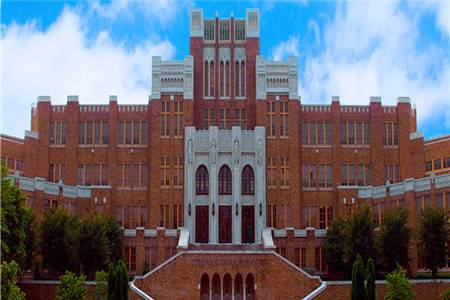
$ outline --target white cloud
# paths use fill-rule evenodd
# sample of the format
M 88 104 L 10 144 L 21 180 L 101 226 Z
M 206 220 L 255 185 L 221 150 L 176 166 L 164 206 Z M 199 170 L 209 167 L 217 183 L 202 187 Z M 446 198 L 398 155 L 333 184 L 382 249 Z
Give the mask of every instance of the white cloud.
M 420 15 L 413 17 L 400 7 L 399 2 L 351 2 L 337 4 L 337 9 L 334 16 L 330 22 L 325 22 L 321 42 L 325 49 L 318 54 L 306 51 L 305 55 L 300 64 L 304 66 L 304 72 L 299 74 L 300 94 L 304 103 L 315 103 L 322 102 L 329 103 L 332 95 L 340 95 L 341 104 L 368 104 L 370 96 L 382 96 L 383 104 L 394 105 L 398 96 L 409 96 L 418 108 L 419 127 L 425 123 L 430 124 L 438 114 L 446 119 L 446 124 L 433 124 L 450 129 L 450 95 L 449 56 L 445 45 L 429 44 L 421 45 L 419 25 Z M 273 58 L 283 58 L 286 53 L 293 54 L 297 52 L 292 48 L 296 41 L 291 38 L 275 47 Z M 435 25 L 440 28 L 439 22 Z M 442 132 L 445 128 L 439 128 Z
M 107 103 L 108 95 L 117 94 L 120 103 L 147 103 L 151 84 L 151 56 L 159 55 L 166 59 L 171 59 L 175 54 L 175 47 L 168 41 L 154 38 L 143 42 L 130 49 L 119 43 L 113 42 L 108 31 L 102 31 L 89 44 L 86 37 L 86 29 L 82 23 L 80 14 L 74 10 L 66 8 L 48 30 L 42 31 L 38 29 L 36 22 L 30 22 L 24 25 L 12 24 L 3 28 L 1 42 L 3 50 L 2 107 L 2 132 L 22 136 L 25 129 L 29 129 L 30 111 L 31 105 L 39 95 L 50 95 L 54 104 L 65 104 L 67 95 L 80 95 L 80 102 L 97 103 Z
M 298 46 L 298 37 L 296 36 L 292 36 L 286 41 L 284 41 L 280 43 L 273 48 L 269 51 L 269 57 L 274 60 L 283 60 L 290 56 L 297 56 L 299 55 Z

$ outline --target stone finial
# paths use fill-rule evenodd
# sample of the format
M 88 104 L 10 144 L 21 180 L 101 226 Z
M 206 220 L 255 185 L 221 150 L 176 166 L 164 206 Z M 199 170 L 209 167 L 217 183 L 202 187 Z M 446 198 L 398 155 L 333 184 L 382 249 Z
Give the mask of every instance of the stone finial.
M 340 101 L 340 97 L 338 96 L 332 96 L 332 102 L 339 102 Z
M 38 104 L 40 102 L 51 102 L 51 97 L 49 96 L 38 96 L 37 100 Z
M 410 104 L 411 102 L 410 98 L 408 97 L 398 97 L 397 99 L 397 103 L 405 103 Z
M 259 15 L 259 10 L 256 8 L 250 8 L 246 10 L 246 19 L 245 23 L 246 29 L 246 37 L 249 38 L 259 38 L 260 34 Z
M 203 37 L 203 23 L 204 25 L 203 17 L 203 13 L 202 9 L 192 9 L 190 12 L 190 36 L 193 37 Z
M 370 103 L 381 103 L 381 97 L 377 96 L 371 96 L 370 99 Z
M 78 95 L 69 95 L 67 96 L 67 100 L 68 104 L 70 102 L 78 102 L 79 100 L 79 99 Z
M 109 102 L 117 102 L 117 95 L 110 95 L 109 98 Z

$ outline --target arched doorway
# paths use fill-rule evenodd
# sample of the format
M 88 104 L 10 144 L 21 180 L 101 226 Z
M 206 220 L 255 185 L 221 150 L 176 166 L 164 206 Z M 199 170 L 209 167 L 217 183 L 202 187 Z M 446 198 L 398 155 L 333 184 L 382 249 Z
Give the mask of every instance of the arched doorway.
M 209 278 L 207 274 L 206 273 L 202 275 L 200 283 L 200 299 L 203 300 L 209 300 L 210 292 L 209 282 Z
M 221 298 L 221 286 L 220 277 L 217 273 L 213 275 L 212 282 L 212 300 L 220 300 Z
M 240 273 L 236 274 L 234 282 L 234 299 L 237 300 L 242 300 L 243 298 L 243 282 L 242 277 Z
M 231 300 L 232 298 L 232 280 L 231 275 L 227 273 L 227 274 L 224 275 L 223 282 L 223 300 Z
M 251 272 L 246 276 L 245 285 L 245 292 L 246 300 L 254 300 L 255 298 L 254 281 L 254 277 Z
M 196 243 L 209 243 L 209 207 L 206 205 L 202 205 L 200 206 L 196 206 L 195 225 L 195 239 Z M 196 195 L 209 195 L 209 174 L 207 169 L 203 164 L 196 170 Z

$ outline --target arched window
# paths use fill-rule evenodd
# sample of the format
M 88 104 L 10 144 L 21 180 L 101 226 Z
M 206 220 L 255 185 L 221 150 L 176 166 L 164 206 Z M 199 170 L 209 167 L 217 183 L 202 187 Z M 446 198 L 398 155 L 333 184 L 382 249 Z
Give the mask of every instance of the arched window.
M 230 63 L 228 60 L 226 63 L 226 74 L 225 78 L 226 84 L 225 88 L 226 88 L 225 92 L 225 96 L 228 97 L 230 96 Z
M 240 79 L 240 86 L 241 84 L 240 91 L 240 95 L 241 97 L 245 96 L 245 62 L 243 61 L 241 62 Z
M 201 165 L 197 170 L 196 175 L 196 194 L 199 195 L 208 195 L 209 193 L 209 175 L 207 170 L 205 166 Z
M 255 186 L 254 179 L 254 173 L 252 168 L 248 165 L 246 166 L 245 166 L 242 172 L 241 179 L 241 187 L 242 195 L 254 195 L 254 184 Z
M 209 96 L 209 65 L 207 61 L 205 61 L 204 64 L 204 94 L 205 96 Z
M 235 96 L 238 97 L 241 95 L 239 88 L 240 83 L 239 70 L 240 72 L 239 66 L 239 62 L 237 61 L 236 60 L 235 67 L 234 75 L 235 79 Z
M 210 76 L 209 80 L 210 86 L 209 96 L 214 96 L 214 63 L 212 60 L 210 63 Z
M 219 96 L 222 97 L 224 96 L 224 88 L 225 84 L 224 77 L 225 72 L 224 69 L 224 62 L 222 61 L 220 61 L 219 76 Z
M 238 273 L 237 275 L 236 273 L 234 284 L 234 299 L 237 300 L 242 300 L 243 298 L 243 282 L 242 277 L 240 273 Z
M 251 300 L 255 299 L 254 282 L 254 278 L 252 274 L 250 273 L 249 273 L 246 278 L 245 283 L 245 292 L 246 298 L 247 300 Z
M 207 274 L 206 273 L 202 275 L 200 285 L 200 299 L 203 300 L 209 300 L 210 289 L 209 284 L 209 278 Z
M 232 193 L 232 177 L 230 168 L 228 166 L 224 165 L 225 166 L 222 166 L 219 172 L 219 178 L 218 182 L 219 192 L 218 190 L 219 195 L 231 195 Z
M 210 299 L 215 299 L 220 300 L 221 298 L 221 286 L 220 277 L 217 273 L 213 275 L 212 282 L 212 298 Z
M 232 298 L 232 280 L 231 275 L 227 273 L 227 274 L 224 275 L 223 282 L 223 300 L 231 300 Z

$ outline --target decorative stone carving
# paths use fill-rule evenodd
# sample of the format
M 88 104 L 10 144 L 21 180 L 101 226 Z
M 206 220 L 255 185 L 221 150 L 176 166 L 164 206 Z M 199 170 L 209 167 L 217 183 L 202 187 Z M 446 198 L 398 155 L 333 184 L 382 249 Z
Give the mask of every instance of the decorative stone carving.
M 263 153 L 262 142 L 260 138 L 257 143 L 257 154 L 256 152 L 257 158 L 257 164 L 261 166 L 262 164 L 263 157 Z
M 188 144 L 188 163 L 191 164 L 193 163 L 193 146 L 192 139 L 189 139 Z
M 240 161 L 240 144 L 238 139 L 236 137 L 235 140 L 233 142 L 233 148 L 232 152 L 233 156 L 233 161 L 235 165 L 239 165 Z
M 214 164 L 216 164 L 217 160 L 217 145 L 215 139 L 213 139 L 211 143 L 210 152 L 211 163 Z

